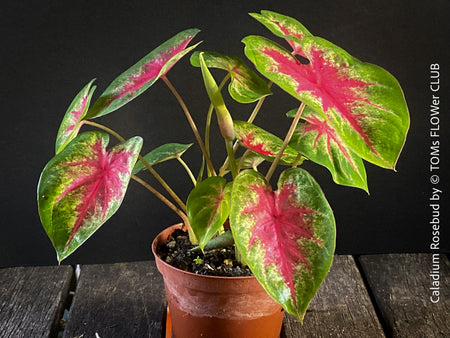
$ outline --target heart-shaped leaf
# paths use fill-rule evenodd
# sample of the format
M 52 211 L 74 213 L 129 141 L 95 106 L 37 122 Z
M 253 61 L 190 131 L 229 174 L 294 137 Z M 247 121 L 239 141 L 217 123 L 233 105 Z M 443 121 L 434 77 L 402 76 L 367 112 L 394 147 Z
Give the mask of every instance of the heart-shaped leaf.
M 105 150 L 109 140 L 109 135 L 101 132 L 86 132 L 79 135 L 74 139 L 46 165 L 42 172 L 38 186 L 38 207 L 41 221 L 56 250 L 59 262 L 68 256 L 86 240 L 107 220 L 116 212 L 120 205 L 127 189 L 132 169 L 135 163 L 142 145 L 142 138 L 134 137 L 123 143 L 117 145 L 109 151 Z
M 260 154 L 269 161 L 273 161 L 280 149 L 283 143 L 281 139 L 259 127 L 244 121 L 234 121 L 234 125 L 235 135 L 240 141 L 243 146 Z M 287 165 L 292 165 L 297 158 L 298 152 L 288 145 L 285 150 L 280 160 L 280 164 Z
M 307 122 L 299 124 L 291 139 L 290 146 L 312 161 L 324 166 L 331 172 L 334 181 L 339 184 L 349 186 L 360 188 L 368 192 L 366 171 L 362 159 L 351 150 L 343 141 L 322 115 L 319 114 L 307 106 L 302 113 L 302 118 Z M 289 115 L 295 114 L 297 110 L 292 110 Z
M 55 150 L 56 154 L 60 152 L 71 140 L 77 136 L 79 130 L 83 123 L 83 119 L 86 114 L 88 110 L 91 98 L 96 87 L 91 85 L 95 79 L 93 79 L 81 90 L 73 100 L 66 112 L 64 117 L 62 121 L 58 132 L 55 146 Z
M 409 114 L 401 88 L 393 76 L 383 69 L 371 64 L 359 61 L 340 48 L 321 38 L 306 36 L 301 40 L 302 53 L 310 61 L 306 64 L 301 62 L 289 52 L 273 42 L 262 37 L 250 36 L 244 39 L 246 54 L 260 72 L 289 93 L 325 116 L 335 131 L 354 152 L 364 159 L 385 168 L 394 168 L 404 143 L 409 125 Z
M 179 33 L 155 49 L 130 68 L 123 73 L 112 82 L 103 93 L 88 112 L 87 118 L 94 118 L 108 114 L 117 109 L 138 96 L 169 71 L 172 66 L 186 54 L 199 44 L 186 48 L 189 43 L 199 31 L 198 29 L 189 29 Z
M 283 15 L 272 11 L 262 10 L 260 14 L 254 13 L 250 13 L 250 15 L 264 25 L 273 33 L 277 36 L 281 37 L 286 39 L 289 44 L 292 48 L 295 54 L 303 55 L 301 48 L 301 41 L 304 37 L 312 35 L 301 23 L 294 19 L 288 16 Z
M 224 177 L 214 176 L 206 179 L 198 184 L 190 193 L 187 202 L 187 213 L 190 224 L 196 236 L 199 241 L 199 245 L 202 250 L 208 242 L 218 231 L 222 226 L 228 217 L 229 213 L 229 203 L 231 190 Z
M 240 173 L 234 182 L 232 192 L 232 201 L 230 213 L 230 224 L 237 247 L 255 276 L 268 293 L 288 312 L 302 320 L 309 303 L 327 274 L 331 265 L 335 244 L 335 223 L 333 213 L 319 186 L 307 172 L 298 168 L 283 171 L 278 183 L 278 190 L 274 193 L 263 176 L 252 170 L 247 170 Z
M 144 156 L 145 161 L 152 166 L 156 164 L 181 157 L 183 153 L 189 149 L 192 145 L 192 143 L 190 144 L 169 143 L 154 149 Z M 132 174 L 136 174 L 143 170 L 147 169 L 142 162 L 138 161 L 133 169 Z
M 214 52 L 202 52 L 202 55 L 208 68 L 218 68 L 229 72 L 231 77 L 231 81 L 228 88 L 231 97 L 238 102 L 243 103 L 248 103 L 253 102 L 263 97 L 271 94 L 270 89 L 264 80 L 259 77 L 255 72 L 245 65 L 243 61 L 238 57 L 222 55 L 222 54 Z M 199 52 L 194 52 L 191 57 L 191 64 L 197 67 L 200 67 Z

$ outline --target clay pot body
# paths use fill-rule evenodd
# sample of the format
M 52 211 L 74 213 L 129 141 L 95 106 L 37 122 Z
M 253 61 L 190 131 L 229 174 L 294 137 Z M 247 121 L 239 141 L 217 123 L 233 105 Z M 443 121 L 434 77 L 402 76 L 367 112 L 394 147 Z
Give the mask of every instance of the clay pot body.
M 176 229 L 182 228 L 183 224 L 177 224 L 161 232 L 154 240 L 152 247 L 158 269 L 163 276 L 172 325 L 173 338 L 194 337 L 251 337 L 260 338 L 279 337 L 284 313 L 280 305 L 269 296 L 258 282 L 255 277 L 225 277 L 205 276 L 183 271 L 171 266 L 160 259 L 156 253 L 158 248 L 172 233 Z

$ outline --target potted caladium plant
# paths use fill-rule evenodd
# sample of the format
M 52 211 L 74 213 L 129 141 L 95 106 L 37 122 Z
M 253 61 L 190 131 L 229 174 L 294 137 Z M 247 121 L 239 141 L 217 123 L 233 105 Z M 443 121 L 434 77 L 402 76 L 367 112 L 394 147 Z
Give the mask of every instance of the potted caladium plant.
M 164 275 L 175 336 L 185 334 L 191 337 L 204 332 L 180 328 L 175 319 L 186 317 L 189 326 L 195 317 L 202 318 L 204 327 L 212 325 L 214 336 L 221 336 L 217 325 L 223 325 L 224 334 L 233 335 L 229 324 L 248 317 L 261 327 L 271 315 L 279 322 L 272 331 L 264 327 L 265 333 L 272 337 L 280 333 L 282 315 L 280 307 L 302 320 L 309 303 L 327 274 L 332 262 L 335 245 L 335 222 L 332 210 L 318 184 L 309 173 L 299 167 L 305 159 L 327 168 L 337 184 L 369 190 L 363 160 L 388 169 L 394 169 L 409 129 L 409 113 L 400 85 L 388 72 L 372 64 L 361 62 L 336 45 L 312 34 L 297 20 L 274 12 L 264 11 L 250 15 L 287 43 L 285 47 L 261 36 L 249 36 L 243 39 L 245 54 L 265 80 L 238 58 L 213 52 L 196 52 L 191 55 L 191 64 L 200 68 L 211 106 L 206 115 L 206 130 L 202 138 L 187 106 L 166 75 L 173 65 L 197 46 L 189 44 L 199 31 L 195 29 L 185 30 L 159 46 L 114 80 L 91 105 L 95 87 L 92 79 L 77 95 L 67 110 L 57 135 L 55 154 L 42 171 L 38 187 L 38 208 L 42 223 L 55 248 L 59 263 L 72 253 L 118 210 L 131 179 L 143 185 L 180 216 L 182 223 L 160 233 L 153 245 L 158 267 Z M 199 174 L 195 175 L 181 157 L 191 144 L 168 143 L 141 156 L 142 138 L 137 136 L 126 140 L 115 131 L 91 120 L 115 111 L 145 91 L 159 79 L 165 82 L 178 101 L 192 129 L 203 156 Z M 202 253 L 223 246 L 232 246 L 236 262 L 251 269 L 252 277 L 219 277 L 212 282 L 219 294 L 215 305 L 207 305 L 212 295 L 202 296 L 191 290 L 205 288 L 197 285 L 198 275 L 171 267 L 159 257 L 158 250 L 172 235 L 176 228 L 185 230 L 197 262 L 202 260 Z M 273 112 L 275 120 L 292 117 L 291 127 L 281 139 L 253 123 L 273 83 L 298 100 L 298 107 L 290 112 Z M 176 194 L 154 168 L 159 162 L 177 159 L 186 170 L 194 186 L 186 203 Z M 215 168 L 211 159 L 210 132 L 211 118 L 214 110 L 228 156 L 220 168 Z M 229 95 L 239 103 L 256 105 L 247 121 L 234 121 L 222 95 L 222 87 L 228 82 Z M 142 170 L 148 170 L 165 190 L 164 194 L 138 176 Z M 227 73 L 218 86 L 209 69 L 218 67 Z M 275 190 L 270 183 L 276 166 L 288 166 L 279 176 Z M 256 288 L 267 298 L 263 301 L 249 300 L 245 293 L 252 293 Z M 230 295 L 228 281 L 238 279 L 237 295 Z M 190 282 L 173 282 L 176 273 L 193 278 Z M 100 131 L 79 132 L 83 125 L 96 126 Z M 107 150 L 110 134 L 119 140 L 118 144 Z M 261 162 L 270 162 L 264 175 L 257 170 Z M 224 306 L 224 295 L 232 297 L 231 305 Z M 186 299 L 181 289 L 186 286 L 191 288 Z M 268 308 L 270 313 L 261 314 L 258 308 Z

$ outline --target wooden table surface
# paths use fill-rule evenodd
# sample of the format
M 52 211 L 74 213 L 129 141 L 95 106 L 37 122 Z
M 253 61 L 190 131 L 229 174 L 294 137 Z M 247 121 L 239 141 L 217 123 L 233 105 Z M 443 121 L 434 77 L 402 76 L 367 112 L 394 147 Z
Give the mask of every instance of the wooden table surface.
M 0 268 L 0 337 L 102 337 L 165 337 L 166 304 L 162 279 L 153 261 L 81 266 L 79 276 L 72 266 L 29 267 Z M 302 325 L 290 316 L 285 317 L 281 337 L 450 337 L 450 265 L 446 255 L 416 254 L 389 254 L 357 256 L 337 255 L 327 278 L 311 303 Z

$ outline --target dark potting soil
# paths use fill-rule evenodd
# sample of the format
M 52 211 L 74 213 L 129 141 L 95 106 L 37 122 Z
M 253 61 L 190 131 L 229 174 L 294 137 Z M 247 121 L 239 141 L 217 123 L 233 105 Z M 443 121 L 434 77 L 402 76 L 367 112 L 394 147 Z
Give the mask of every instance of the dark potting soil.
M 179 269 L 190 272 L 203 275 L 235 277 L 240 276 L 250 276 L 253 274 L 247 266 L 243 266 L 234 258 L 235 246 L 203 252 L 201 250 L 191 251 L 195 246 L 190 243 L 187 233 L 181 230 L 177 229 L 159 249 L 158 253 L 159 257 L 167 263 Z

